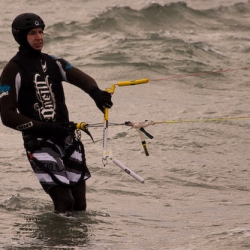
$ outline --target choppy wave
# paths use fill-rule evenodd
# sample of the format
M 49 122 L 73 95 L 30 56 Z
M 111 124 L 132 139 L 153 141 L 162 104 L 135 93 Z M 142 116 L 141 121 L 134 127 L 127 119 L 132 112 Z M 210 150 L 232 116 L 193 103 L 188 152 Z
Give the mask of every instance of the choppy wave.
M 71 23 L 66 30 L 72 30 L 73 34 L 82 25 L 81 34 L 78 35 L 84 45 L 88 43 L 88 51 L 85 58 L 79 58 L 87 62 L 83 64 L 111 67 L 121 63 L 125 66 L 131 67 L 137 70 L 141 70 L 142 68 L 160 73 L 172 71 L 176 68 L 182 72 L 194 72 L 208 70 L 214 70 L 226 60 L 230 61 L 229 54 L 225 49 L 224 43 L 233 41 L 231 47 L 236 48 L 239 38 L 244 44 L 249 41 L 244 35 L 239 37 L 236 32 L 242 29 L 244 32 L 249 26 L 249 21 L 247 15 L 247 11 L 250 7 L 249 3 L 241 3 L 228 7 L 222 7 L 205 10 L 196 10 L 189 7 L 183 2 L 162 5 L 155 3 L 148 6 L 140 10 L 136 10 L 129 7 L 120 7 L 116 6 L 105 10 L 87 24 L 79 24 Z M 244 47 L 241 53 L 248 53 L 249 49 Z M 89 43 L 90 38 L 93 42 L 93 48 Z M 57 38 L 61 39 L 61 35 Z
M 17 194 L 9 196 L 4 202 L 1 206 L 2 207 L 7 210 L 10 211 L 18 211 L 24 209 L 24 210 L 28 209 L 39 210 L 43 210 L 47 208 L 51 205 L 46 204 L 46 202 L 42 201 L 43 202 L 39 201 L 39 203 L 36 199 L 32 198 L 29 198 L 21 196 L 20 193 L 17 193 Z M 32 191 L 34 190 L 29 190 Z
M 190 7 L 184 2 L 179 2 L 162 5 L 157 3 L 153 3 L 141 9 L 137 10 L 130 7 L 115 6 L 106 9 L 97 16 L 86 23 L 79 20 L 68 22 L 60 21 L 46 27 L 46 41 L 49 47 L 51 53 L 72 59 L 79 65 L 110 67 L 122 65 L 139 71 L 143 69 L 153 72 L 157 72 L 162 74 L 177 70 L 180 72 L 196 72 L 208 70 L 214 70 L 220 66 L 226 59 L 230 65 L 230 59 L 231 53 L 225 49 L 225 43 L 231 42 L 232 52 L 238 49 L 239 40 L 241 44 L 241 53 L 249 53 L 249 48 L 246 44 L 249 42 L 249 38 L 243 34 L 239 34 L 239 29 L 243 32 L 248 30 L 250 23 L 248 18 L 248 14 L 250 9 L 250 3 L 240 3 L 227 7 L 223 6 L 204 10 L 197 10 Z M 7 60 L 0 61 L 0 67 L 4 66 Z
M 188 28 L 216 29 L 220 29 L 222 24 L 232 28 L 232 27 L 239 28 L 238 24 L 247 28 L 247 23 L 241 23 L 242 19 L 247 18 L 250 10 L 250 3 L 239 3 L 229 7 L 222 7 L 205 10 L 196 10 L 191 8 L 184 2 L 179 2 L 177 3 L 173 3 L 162 5 L 155 3 L 148 6 L 140 10 L 135 10 L 128 7 L 120 7 L 116 6 L 108 9 L 92 20 L 89 28 L 102 32 L 104 31 L 109 33 L 116 32 L 122 32 L 128 35 L 137 34 L 141 31 L 161 31 L 167 29 L 172 30 L 176 29 L 180 30 L 184 30 Z

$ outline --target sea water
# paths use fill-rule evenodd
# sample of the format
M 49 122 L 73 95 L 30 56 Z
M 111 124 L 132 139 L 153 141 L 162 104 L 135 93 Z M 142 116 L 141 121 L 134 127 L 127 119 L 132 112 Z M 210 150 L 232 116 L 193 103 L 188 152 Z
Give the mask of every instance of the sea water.
M 25 12 L 34 12 L 41 16 L 46 24 L 44 52 L 64 58 L 96 80 L 102 90 L 120 81 L 148 78 L 149 82 L 141 85 L 122 87 L 117 86 L 112 98 L 114 104 L 109 113 L 109 123 L 123 124 L 127 121 L 136 122 L 151 120 L 158 123 L 144 128 L 155 138 L 145 138 L 150 156 L 145 155 L 138 132 L 133 128 L 123 125 L 109 126 L 108 150 L 112 150 L 113 156 L 144 179 L 145 183 L 140 183 L 109 160 L 104 168 L 102 161 L 103 131 L 103 114 L 98 110 L 93 101 L 86 93 L 67 83 L 63 83 L 71 121 L 85 122 L 90 125 L 89 129 L 94 138 L 94 142 L 83 132 L 82 137 L 86 152 L 87 163 L 92 175 L 87 182 L 87 212 L 74 213 L 70 218 L 54 214 L 51 200 L 44 192 L 30 167 L 26 157 L 20 133 L 0 125 L 0 250 L 50 249 L 133 250 L 234 250 L 250 249 L 250 172 L 249 167 L 250 119 L 249 81 L 250 25 L 250 1 L 241 0 L 189 0 L 183 1 L 167 0 L 151 1 L 147 0 L 129 1 L 104 0 L 39 1 L 23 0 L 4 1 L 0 0 L 0 72 L 15 53 L 18 47 L 11 34 L 11 23 L 18 14 Z M 90 126 L 99 123 L 98 127 Z

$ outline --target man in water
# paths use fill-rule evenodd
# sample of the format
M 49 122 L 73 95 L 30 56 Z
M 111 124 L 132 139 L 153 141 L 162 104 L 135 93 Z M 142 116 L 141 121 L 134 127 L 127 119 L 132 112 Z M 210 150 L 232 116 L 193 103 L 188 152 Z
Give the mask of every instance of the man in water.
M 64 81 L 78 87 L 88 94 L 95 102 L 98 108 L 103 112 L 105 108 L 111 108 L 112 105 L 111 96 L 108 92 L 100 90 L 95 80 L 91 77 L 80 70 L 74 67 L 64 59 L 55 57 L 41 52 L 44 41 L 44 32 L 45 25 L 42 19 L 38 15 L 31 13 L 25 13 L 17 16 L 12 23 L 12 33 L 16 41 L 20 46 L 18 52 L 7 64 L 3 70 L 0 80 L 0 92 L 1 118 L 4 125 L 11 128 L 22 132 L 25 147 L 30 164 L 45 192 L 49 194 L 54 204 L 54 211 L 57 213 L 67 213 L 73 211 L 82 211 L 86 209 L 86 188 L 85 181 L 90 177 L 90 173 L 86 165 L 83 145 L 75 132 L 75 124 L 69 121 L 69 116 L 66 104 L 62 82 Z

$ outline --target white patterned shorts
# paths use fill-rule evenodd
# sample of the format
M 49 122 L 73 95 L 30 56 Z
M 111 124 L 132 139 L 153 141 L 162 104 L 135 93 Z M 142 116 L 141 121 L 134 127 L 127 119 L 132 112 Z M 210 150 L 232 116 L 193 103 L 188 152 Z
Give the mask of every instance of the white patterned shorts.
M 81 182 L 91 177 L 90 173 L 86 165 L 84 147 L 81 141 L 75 140 L 73 136 L 68 136 L 65 140 L 63 144 L 68 146 L 63 146 L 60 144 L 50 140 L 43 141 L 43 142 L 39 148 L 32 152 L 27 150 L 27 156 L 33 170 L 44 190 L 47 192 L 53 187 L 58 185 L 71 186 L 76 185 Z M 42 138 L 37 138 L 36 141 L 42 141 Z

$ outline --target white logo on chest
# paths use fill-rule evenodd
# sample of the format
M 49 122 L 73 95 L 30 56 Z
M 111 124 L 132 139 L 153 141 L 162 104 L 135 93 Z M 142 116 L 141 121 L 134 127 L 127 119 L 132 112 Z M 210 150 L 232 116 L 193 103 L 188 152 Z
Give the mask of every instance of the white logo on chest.
M 47 120 L 51 119 L 54 120 L 55 116 L 55 112 L 56 106 L 55 99 L 54 95 L 52 91 L 52 85 L 50 84 L 48 80 L 49 76 L 46 76 L 45 81 L 39 81 L 40 74 L 35 74 L 34 78 L 34 82 L 36 90 L 36 94 L 37 98 L 40 101 L 37 103 L 35 103 L 34 107 L 39 113 L 40 118 L 43 120 Z

